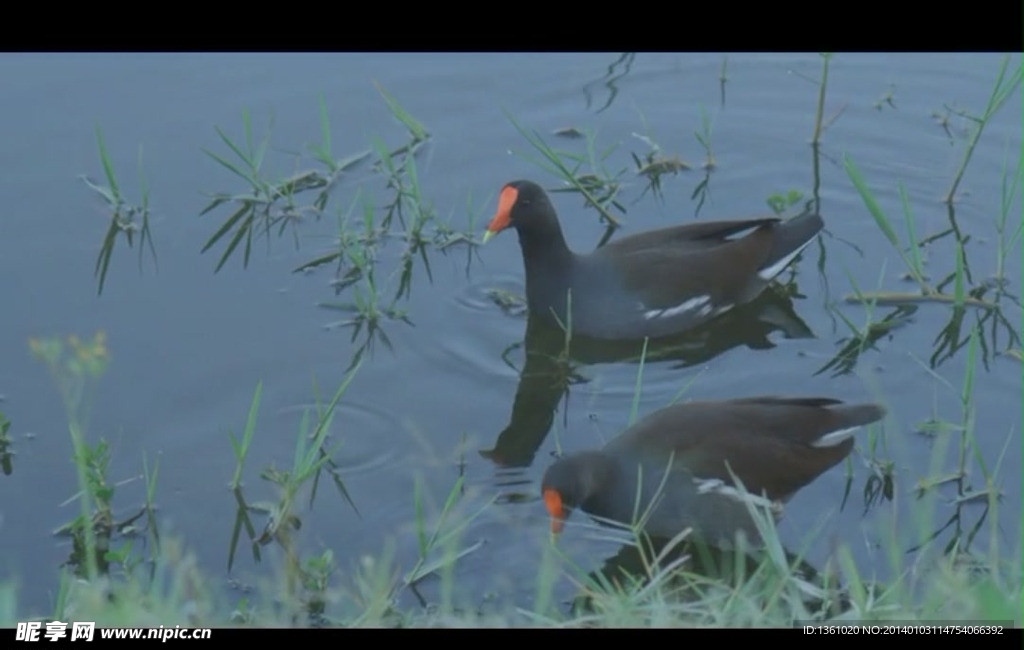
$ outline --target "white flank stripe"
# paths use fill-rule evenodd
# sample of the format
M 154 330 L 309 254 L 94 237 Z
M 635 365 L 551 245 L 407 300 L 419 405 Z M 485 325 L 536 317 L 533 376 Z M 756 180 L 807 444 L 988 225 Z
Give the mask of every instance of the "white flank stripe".
M 679 305 L 663 309 L 649 310 L 644 313 L 644 319 L 649 320 L 655 318 L 661 318 L 674 316 L 703 307 L 710 302 L 710 295 L 702 295 L 685 301 Z
M 849 438 L 853 436 L 855 432 L 862 428 L 859 426 L 838 430 L 824 435 L 811 444 L 815 447 L 829 447 L 837 445 Z
M 740 503 L 747 502 L 769 509 L 775 513 L 781 513 L 783 507 L 781 503 L 764 497 L 749 493 L 744 494 L 734 487 L 726 484 L 721 479 L 704 479 L 694 478 L 693 480 L 697 487 L 698 494 L 715 494 L 732 499 Z
M 736 305 L 730 303 L 716 307 L 713 311 L 714 315 L 718 315 L 730 310 Z
M 730 235 L 726 238 L 726 241 L 734 241 L 745 237 L 753 232 L 758 229 L 764 227 L 763 224 L 755 224 L 734 233 Z
M 781 259 L 771 266 L 762 269 L 758 272 L 758 276 L 764 280 L 769 281 L 777 275 L 808 245 L 813 241 L 813 237 L 806 242 L 791 253 Z

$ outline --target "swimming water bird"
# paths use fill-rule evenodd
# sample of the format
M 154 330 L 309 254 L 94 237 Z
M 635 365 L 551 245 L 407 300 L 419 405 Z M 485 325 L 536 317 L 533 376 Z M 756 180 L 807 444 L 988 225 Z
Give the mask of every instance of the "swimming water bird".
M 542 497 L 550 515 L 553 534 L 561 532 L 565 520 L 576 507 L 592 515 L 628 525 L 637 521 L 651 537 L 670 538 L 691 527 L 694 535 L 714 545 L 728 546 L 740 530 L 754 543 L 760 539 L 745 500 L 764 506 L 776 517 L 781 515 L 783 502 L 850 454 L 857 429 L 881 419 L 886 411 L 878 404 L 846 404 L 833 398 L 760 396 L 722 401 L 697 401 L 669 406 L 642 419 L 598 450 L 584 451 L 561 458 L 549 467 L 542 478 Z M 746 493 L 737 488 L 737 477 Z
M 484 243 L 509 226 L 517 230 L 525 266 L 527 303 L 531 311 L 583 335 L 601 339 L 637 339 L 666 336 L 691 329 L 736 306 L 753 300 L 812 240 L 824 225 L 818 214 L 805 214 L 787 221 L 771 218 L 696 223 L 659 229 L 619 238 L 588 254 L 576 254 L 568 248 L 555 210 L 543 188 L 531 181 L 521 180 L 506 184 L 500 192 L 498 208 L 483 237 Z

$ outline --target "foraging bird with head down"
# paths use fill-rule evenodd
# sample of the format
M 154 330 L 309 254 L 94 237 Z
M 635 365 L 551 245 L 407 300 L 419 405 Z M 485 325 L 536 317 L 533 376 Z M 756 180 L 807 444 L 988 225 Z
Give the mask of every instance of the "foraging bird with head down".
M 745 501 L 766 506 L 777 517 L 781 515 L 783 502 L 850 454 L 857 429 L 884 418 L 885 410 L 875 403 L 847 404 L 835 399 L 816 397 L 789 398 L 764 396 L 720 401 L 699 401 L 673 405 L 647 416 L 599 449 L 572 454 L 552 463 L 543 476 L 541 490 L 554 533 L 560 533 L 566 519 L 576 507 L 595 516 L 628 525 L 638 520 L 650 537 L 671 538 L 688 528 L 710 544 L 730 545 L 736 532 L 743 532 L 751 541 L 760 538 Z M 737 488 L 737 478 L 747 494 Z

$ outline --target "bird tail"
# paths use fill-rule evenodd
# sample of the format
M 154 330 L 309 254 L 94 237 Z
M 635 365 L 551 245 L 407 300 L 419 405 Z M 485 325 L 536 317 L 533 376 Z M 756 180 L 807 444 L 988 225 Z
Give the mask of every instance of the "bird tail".
M 836 424 L 833 430 L 819 438 L 812 444 L 816 447 L 831 447 L 841 444 L 853 436 L 859 428 L 883 418 L 887 412 L 882 406 L 870 403 L 849 405 L 844 404 L 829 408 L 830 412 L 834 415 Z
M 821 216 L 815 213 L 806 213 L 779 224 L 774 228 L 774 242 L 771 250 L 759 273 L 762 278 L 767 281 L 772 279 L 782 271 L 813 239 L 824 226 Z

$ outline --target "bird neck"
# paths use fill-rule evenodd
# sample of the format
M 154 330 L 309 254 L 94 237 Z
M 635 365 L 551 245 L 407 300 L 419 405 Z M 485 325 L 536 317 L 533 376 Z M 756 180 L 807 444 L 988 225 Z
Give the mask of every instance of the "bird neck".
M 533 224 L 529 230 L 519 230 L 518 234 L 524 260 L 528 262 L 527 268 L 533 265 L 539 265 L 545 267 L 548 272 L 570 265 L 573 255 L 568 247 L 559 223 L 556 219 L 552 219 Z
M 578 498 L 581 504 L 585 504 L 593 498 L 600 498 L 601 494 L 616 483 L 617 474 L 617 468 L 614 460 L 607 454 L 597 450 L 581 452 L 573 456 L 571 462 L 578 466 L 579 490 Z
M 552 220 L 550 224 L 544 224 L 541 228 L 519 233 L 522 254 L 524 262 L 526 291 L 529 309 L 547 319 L 554 315 L 563 325 L 567 320 L 568 288 L 571 283 L 574 254 L 569 250 L 557 221 Z

